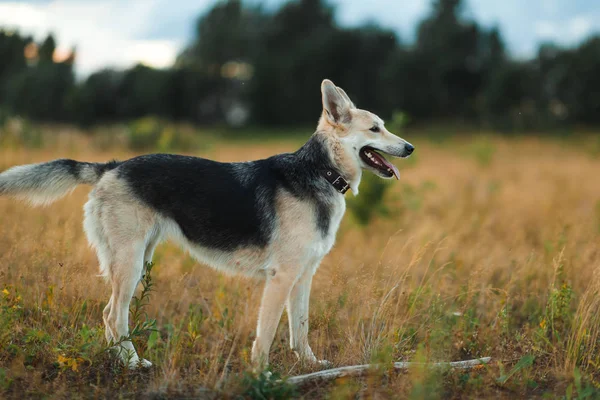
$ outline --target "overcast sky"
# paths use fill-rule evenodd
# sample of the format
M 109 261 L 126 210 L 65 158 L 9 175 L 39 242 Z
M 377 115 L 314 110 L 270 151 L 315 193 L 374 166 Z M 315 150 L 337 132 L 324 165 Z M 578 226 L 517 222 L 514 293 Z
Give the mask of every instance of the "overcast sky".
M 177 54 L 192 36 L 194 20 L 214 4 L 214 0 L 0 0 L 0 27 L 13 27 L 40 40 L 49 32 L 54 32 L 61 51 L 76 45 L 78 51 L 76 68 L 79 75 L 84 76 L 102 67 L 126 67 L 139 62 L 158 67 L 165 67 L 171 65 Z M 512 54 L 519 57 L 532 56 L 541 41 L 551 40 L 562 45 L 576 44 L 593 33 L 600 33 L 600 0 L 466 0 L 467 14 L 486 26 L 498 25 Z M 409 41 L 413 38 L 415 25 L 429 10 L 431 0 L 330 0 L 337 8 L 338 21 L 345 26 L 355 26 L 368 21 L 373 21 L 396 30 L 403 41 Z M 284 0 L 263 0 L 267 7 L 277 7 Z M 255 4 L 261 0 L 249 0 Z

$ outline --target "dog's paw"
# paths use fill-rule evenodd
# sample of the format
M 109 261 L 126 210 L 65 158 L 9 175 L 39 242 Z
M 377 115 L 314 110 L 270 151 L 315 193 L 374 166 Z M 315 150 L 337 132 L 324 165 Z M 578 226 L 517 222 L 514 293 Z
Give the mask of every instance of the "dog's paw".
M 137 358 L 129 360 L 128 367 L 130 370 L 145 369 L 152 367 L 153 364 L 149 361 L 145 359 L 140 359 L 136 357 Z

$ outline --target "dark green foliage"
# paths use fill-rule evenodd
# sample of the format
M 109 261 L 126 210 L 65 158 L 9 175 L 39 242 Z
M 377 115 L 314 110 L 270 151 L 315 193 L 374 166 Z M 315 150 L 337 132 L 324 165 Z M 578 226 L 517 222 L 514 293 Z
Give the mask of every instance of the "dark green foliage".
M 190 132 L 184 132 L 179 130 L 174 126 L 158 119 L 153 117 L 145 117 L 133 121 L 128 124 L 126 132 L 127 145 L 131 149 L 137 151 L 146 151 L 155 150 L 163 152 L 178 151 L 190 151 L 200 147 L 200 143 L 199 138 Z
M 365 173 L 361 181 L 360 191 L 360 195 L 356 197 L 349 197 L 347 203 L 349 211 L 360 225 L 368 225 L 375 216 L 389 216 L 390 210 L 386 204 L 385 195 L 388 190 L 391 186 L 389 181 L 380 178 L 370 173 Z
M 7 101 L 11 110 L 16 114 L 26 116 L 37 121 L 68 121 L 70 117 L 67 109 L 68 97 L 74 85 L 74 76 L 70 65 L 59 63 L 39 63 L 38 65 L 25 69 L 12 77 L 6 86 Z
M 560 128 L 568 124 L 600 125 L 600 37 L 592 37 L 576 48 L 564 49 L 545 43 L 533 59 L 514 61 L 508 57 L 499 29 L 483 27 L 471 19 L 462 0 L 432 0 L 430 13 L 418 24 L 415 44 L 405 45 L 392 30 L 372 24 L 349 28 L 341 27 L 336 22 L 336 9 L 326 0 L 291 0 L 273 10 L 239 0 L 218 1 L 196 21 L 195 37 L 170 69 L 159 70 L 139 65 L 123 71 L 104 70 L 94 73 L 80 83 L 75 82 L 72 67 L 74 55 L 61 63 L 55 60 L 56 39 L 51 35 L 38 44 L 16 32 L 0 31 L 0 108 L 39 121 L 63 121 L 89 125 L 133 119 L 151 115 L 166 119 L 206 124 L 227 123 L 235 126 L 251 122 L 261 125 L 313 125 L 321 110 L 318 85 L 323 78 L 329 78 L 345 89 L 361 108 L 370 109 L 388 120 L 396 109 L 405 111 L 414 123 L 437 121 L 486 126 L 514 131 Z
M 244 391 L 241 397 L 247 399 L 273 400 L 284 399 L 289 399 L 298 395 L 294 386 L 289 384 L 277 373 L 273 373 L 266 371 L 258 374 L 245 373 L 242 384 L 244 388 Z

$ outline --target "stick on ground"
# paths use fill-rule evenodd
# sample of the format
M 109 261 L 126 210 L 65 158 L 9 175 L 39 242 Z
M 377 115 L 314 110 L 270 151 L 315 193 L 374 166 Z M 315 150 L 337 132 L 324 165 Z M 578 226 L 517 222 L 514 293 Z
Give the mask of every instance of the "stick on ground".
M 367 364 L 361 365 L 349 366 L 325 370 L 303 375 L 296 376 L 288 378 L 287 382 L 292 384 L 301 385 L 309 382 L 333 380 L 342 377 L 356 377 L 364 375 L 372 368 L 377 368 L 377 365 Z M 425 365 L 435 367 L 449 367 L 455 369 L 469 369 L 479 365 L 489 364 L 491 357 L 482 357 L 484 358 L 463 361 L 449 362 L 443 362 L 428 364 L 413 362 L 395 362 L 392 367 L 397 370 L 407 369 L 416 365 Z

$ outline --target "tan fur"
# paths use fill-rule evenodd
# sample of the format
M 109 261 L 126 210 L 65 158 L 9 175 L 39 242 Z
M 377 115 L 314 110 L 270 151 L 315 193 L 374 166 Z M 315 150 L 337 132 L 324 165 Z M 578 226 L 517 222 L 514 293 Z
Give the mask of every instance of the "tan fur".
M 358 185 L 362 176 L 362 170 L 370 168 L 360 159 L 358 153 L 365 144 L 382 151 L 382 147 L 392 147 L 401 148 L 409 143 L 391 133 L 385 128 L 383 120 L 376 115 L 366 110 L 357 109 L 343 89 L 336 87 L 330 80 L 323 80 L 321 90 L 323 95 L 322 100 L 324 108 L 317 127 L 317 133 L 322 134 L 326 137 L 330 152 L 341 174 L 349 183 L 354 195 L 358 194 Z M 378 133 L 369 130 L 375 125 L 381 129 Z
M 273 240 L 272 251 L 275 257 L 272 267 L 273 274 L 268 274 L 259 313 L 259 323 L 257 327 L 257 336 L 252 349 L 252 360 L 256 365 L 267 362 L 269 350 L 285 304 L 288 311 L 290 330 L 290 346 L 303 360 L 313 362 L 317 361 L 308 343 L 308 302 L 312 277 L 321 260 L 331 250 L 343 210 L 333 216 L 333 225 L 325 241 L 316 227 L 315 213 L 312 204 L 299 200 L 282 189 L 276 196 L 276 207 L 277 223 L 276 236 Z M 345 209 L 345 204 L 339 206 Z

